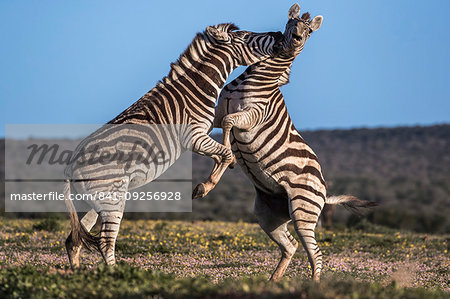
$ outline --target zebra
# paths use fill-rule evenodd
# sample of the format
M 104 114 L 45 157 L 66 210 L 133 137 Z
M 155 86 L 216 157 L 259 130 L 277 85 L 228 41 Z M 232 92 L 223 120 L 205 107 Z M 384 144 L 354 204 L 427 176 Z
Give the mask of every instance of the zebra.
M 212 158 L 216 161 L 233 161 L 232 150 L 213 140 L 208 134 L 212 129 L 217 98 L 230 73 L 239 65 L 250 65 L 275 55 L 279 51 L 284 37 L 281 32 L 256 33 L 247 31 L 238 31 L 238 27 L 231 22 L 207 27 L 205 31 L 198 33 L 176 62 L 171 64 L 171 71 L 157 85 L 106 125 L 83 140 L 75 151 L 74 157 L 64 171 L 65 178 L 64 195 L 71 222 L 71 232 L 65 243 L 71 267 L 76 268 L 80 266 L 79 256 L 82 246 L 98 250 L 108 265 L 115 265 L 115 244 L 124 210 L 125 200 L 100 202 L 96 201 L 88 202 L 92 208 L 80 222 L 73 202 L 69 198 L 72 192 L 81 193 L 92 193 L 102 191 L 115 195 L 116 199 L 124 198 L 126 192 L 152 181 L 165 171 L 184 151 L 189 150 Z M 166 151 L 170 153 L 169 160 L 161 166 L 154 163 L 126 166 L 118 164 L 105 166 L 98 163 L 93 165 L 84 163 L 88 153 L 96 148 L 106 148 L 110 154 L 114 153 L 117 144 L 128 150 L 139 140 L 144 144 L 139 147 L 145 150 L 147 146 L 157 143 L 165 146 Z M 149 129 L 148 124 L 182 124 L 165 130 Z M 101 225 L 99 236 L 93 236 L 89 232 L 96 222 L 100 215 Z M 120 125 L 132 125 L 125 128 L 121 129 Z M 109 126 L 118 126 L 114 130 Z M 186 124 L 191 128 L 189 133 Z
M 248 67 L 242 74 L 223 89 L 219 97 L 214 125 L 223 129 L 223 142 L 225 146 L 231 146 L 239 164 L 255 186 L 256 192 L 254 212 L 262 229 L 280 248 L 282 256 L 270 279 L 277 281 L 283 276 L 298 246 L 298 242 L 289 232 L 287 224 L 292 221 L 295 229 L 307 254 L 312 271 L 312 279 L 319 282 L 322 265 L 322 254 L 316 241 L 314 230 L 324 204 L 342 204 L 354 209 L 376 205 L 376 203 L 363 201 L 348 195 L 326 196 L 326 185 L 317 156 L 297 131 L 290 118 L 279 87 L 288 83 L 291 64 L 295 58 L 302 50 L 311 33 L 319 29 L 322 23 L 323 17 L 317 16 L 311 20 L 309 13 L 304 13 L 300 18 L 300 7 L 296 4 L 289 9 L 289 18 L 284 35 L 286 45 L 278 55 Z

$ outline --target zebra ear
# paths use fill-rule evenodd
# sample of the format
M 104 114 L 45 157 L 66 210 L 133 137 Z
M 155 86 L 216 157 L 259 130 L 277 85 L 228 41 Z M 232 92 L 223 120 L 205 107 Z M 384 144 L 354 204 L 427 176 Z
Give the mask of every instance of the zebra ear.
M 300 8 L 299 4 L 295 3 L 289 10 L 288 15 L 289 19 L 293 19 L 297 18 L 298 19 L 300 15 Z
M 230 40 L 230 38 L 227 32 L 224 31 L 212 26 L 208 26 L 206 29 L 207 34 L 213 38 L 218 41 L 225 42 Z
M 314 17 L 312 21 L 310 23 L 310 29 L 311 27 L 312 31 L 314 31 L 318 30 L 321 26 L 323 21 L 323 17 L 319 15 L 319 16 Z

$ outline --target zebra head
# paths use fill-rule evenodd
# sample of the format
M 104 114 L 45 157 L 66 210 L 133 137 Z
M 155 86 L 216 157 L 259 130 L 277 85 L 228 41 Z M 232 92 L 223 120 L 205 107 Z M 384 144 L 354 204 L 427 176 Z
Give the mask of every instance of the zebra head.
M 206 33 L 212 43 L 216 44 L 220 47 L 225 47 L 230 52 L 234 59 L 236 66 L 241 65 L 251 65 L 262 60 L 275 56 L 282 49 L 284 38 L 283 34 L 280 32 L 275 32 L 257 33 L 246 31 L 235 31 L 239 29 L 236 25 L 229 23 L 206 27 Z
M 299 54 L 302 50 L 307 40 L 310 36 L 312 32 L 319 29 L 323 21 L 323 17 L 319 15 L 315 17 L 311 20 L 309 12 L 304 13 L 300 18 L 300 7 L 296 2 L 290 9 L 288 15 L 289 19 L 286 25 L 284 35 L 285 39 L 284 44 L 284 50 L 295 56 Z

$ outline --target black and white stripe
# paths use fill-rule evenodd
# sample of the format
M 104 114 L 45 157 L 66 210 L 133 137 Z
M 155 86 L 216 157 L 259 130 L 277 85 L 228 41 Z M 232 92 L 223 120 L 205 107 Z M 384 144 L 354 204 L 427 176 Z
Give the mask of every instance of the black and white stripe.
M 218 143 L 208 136 L 212 128 L 215 111 L 215 104 L 219 93 L 230 73 L 239 65 L 250 65 L 274 55 L 284 36 L 279 32 L 257 33 L 245 31 L 238 31 L 235 25 L 227 23 L 209 27 L 203 33 L 199 33 L 178 60 L 171 65 L 170 73 L 151 90 L 135 103 L 81 143 L 76 152 L 76 157 L 66 169 L 65 173 L 67 180 L 65 191 L 67 199 L 70 192 L 85 193 L 92 193 L 97 191 L 122 193 L 152 181 L 164 172 L 185 150 L 191 150 L 197 153 L 225 161 L 230 161 L 233 156 L 231 149 Z M 72 267 L 79 266 L 79 254 L 82 244 L 99 249 L 107 264 L 115 264 L 114 247 L 125 205 L 125 201 L 105 202 L 90 202 L 93 209 L 80 222 L 72 201 L 66 200 L 71 219 L 72 231 L 66 242 L 66 246 Z M 149 146 L 156 144 L 160 145 L 164 151 L 169 153 L 169 162 L 159 165 L 153 163 L 124 165 L 81 164 L 76 162 L 84 159 L 87 155 L 82 149 L 99 148 L 112 154 L 119 150 L 131 151 L 137 142 L 139 145 L 137 150 L 144 150 Z M 100 215 L 102 225 L 99 238 L 95 238 L 88 232 L 97 219 L 97 214 Z M 164 129 L 149 126 L 154 124 L 174 125 Z
M 255 205 L 255 213 L 263 230 L 280 246 L 282 257 L 271 278 L 277 280 L 281 278 L 298 246 L 297 242 L 290 234 L 286 226 L 291 220 L 309 258 L 314 280 L 319 280 L 322 266 L 322 254 L 316 241 L 314 231 L 318 218 L 325 203 L 334 204 L 345 203 L 351 206 L 366 206 L 371 204 L 349 196 L 327 197 L 326 185 L 317 156 L 301 136 L 292 123 L 279 87 L 289 81 L 289 73 L 292 62 L 302 50 L 311 33 L 319 28 L 323 18 L 319 16 L 311 20 L 307 12 L 300 18 L 298 5 L 294 5 L 289 12 L 289 20 L 286 26 L 284 50 L 278 55 L 248 67 L 244 73 L 225 87 L 220 96 L 216 113 L 215 127 L 223 127 L 224 146 L 230 144 L 239 164 L 255 186 L 257 194 Z

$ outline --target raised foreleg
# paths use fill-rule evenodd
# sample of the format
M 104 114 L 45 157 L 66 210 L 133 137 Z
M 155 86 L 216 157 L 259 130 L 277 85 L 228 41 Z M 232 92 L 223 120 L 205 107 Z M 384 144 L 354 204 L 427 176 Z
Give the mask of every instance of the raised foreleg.
M 225 171 L 230 165 L 234 166 L 236 160 L 231 150 L 230 137 L 230 132 L 233 127 L 244 130 L 248 130 L 254 127 L 261 119 L 262 111 L 255 108 L 249 108 L 249 109 L 224 116 L 221 122 L 221 126 L 223 130 L 223 145 L 218 143 L 213 140 L 218 146 L 218 150 L 225 150 L 226 152 L 231 154 L 231 156 L 222 156 L 222 159 L 215 159 L 215 165 L 210 175 L 205 183 L 201 183 L 194 188 L 193 198 L 205 197 L 215 186 L 219 181 Z M 215 121 L 216 125 L 217 121 Z
M 233 127 L 237 129 L 248 131 L 255 127 L 262 119 L 263 115 L 263 111 L 259 109 L 255 108 L 249 108 L 245 110 L 224 116 L 221 122 L 221 126 L 223 130 L 223 143 L 225 147 L 230 147 L 230 134 Z
M 201 183 L 197 185 L 193 192 L 192 197 L 194 198 L 198 198 L 206 196 L 210 190 L 212 190 L 218 182 L 218 178 L 212 174 L 217 172 L 221 172 L 223 173 L 221 169 L 219 169 L 223 164 L 230 165 L 234 160 L 234 156 L 232 152 L 230 147 L 226 147 L 213 139 L 208 135 L 204 133 L 200 133 L 196 134 L 194 130 L 192 137 L 192 151 L 202 155 L 211 157 L 215 162 L 214 170 L 207 179 L 205 183 Z

